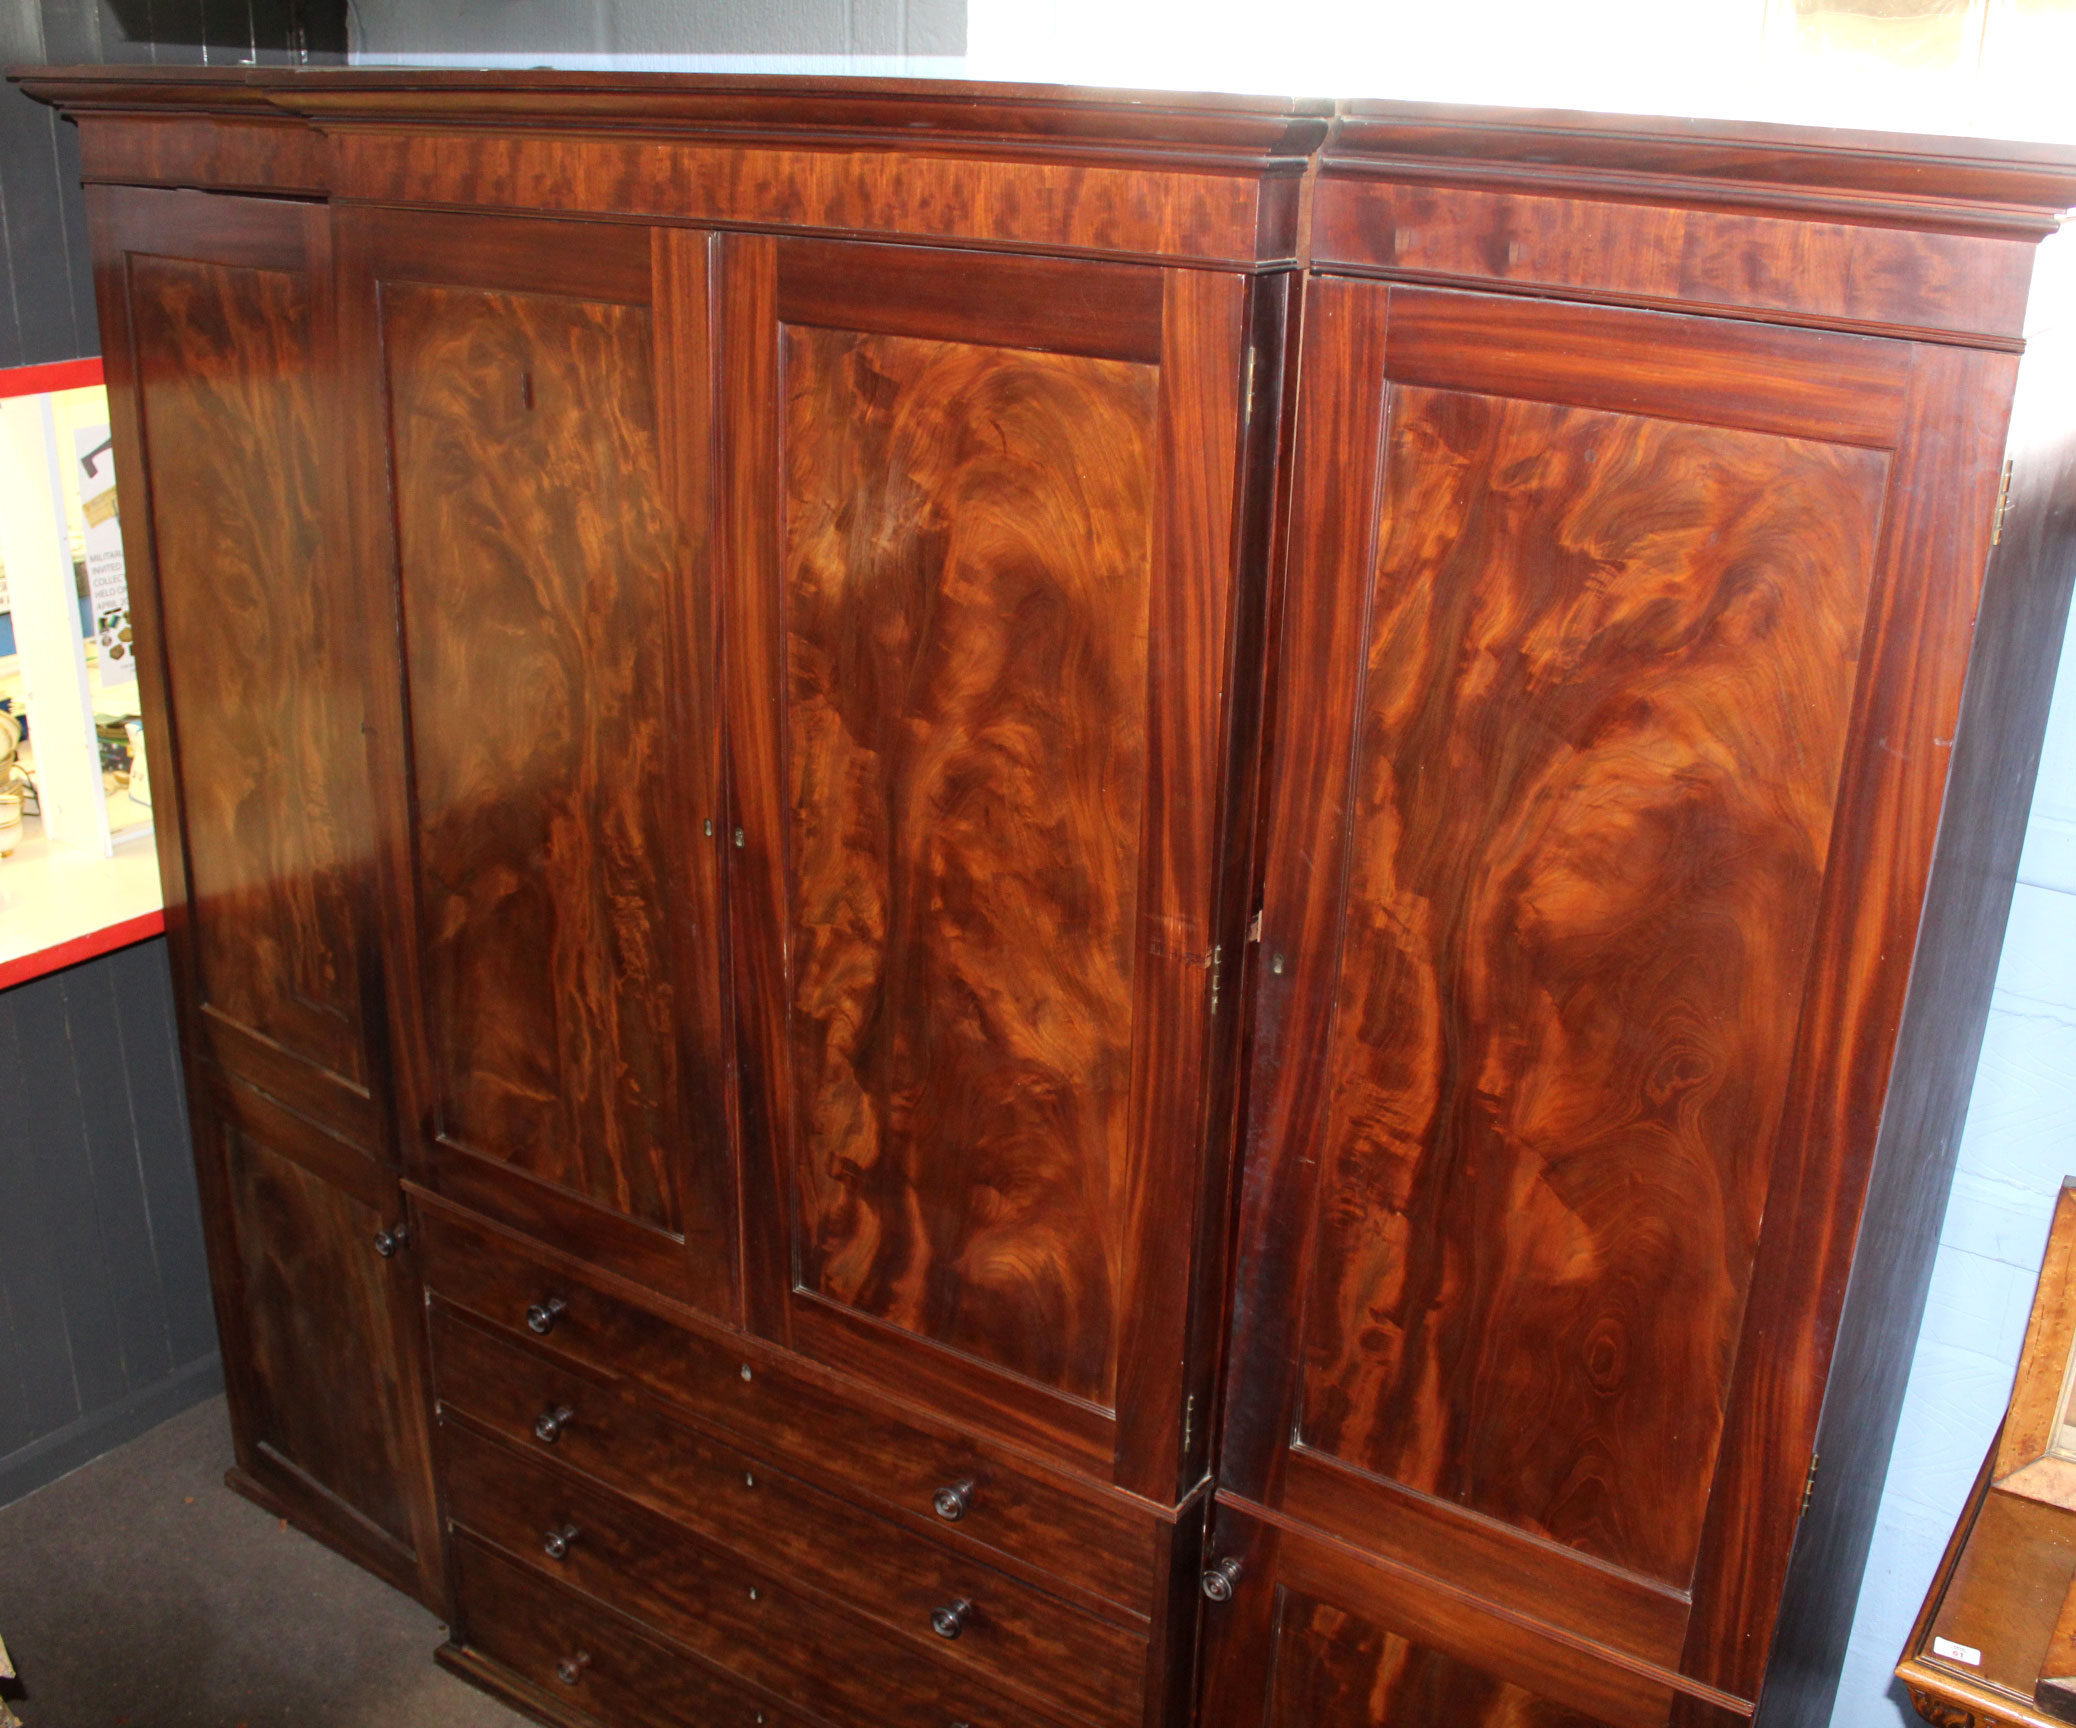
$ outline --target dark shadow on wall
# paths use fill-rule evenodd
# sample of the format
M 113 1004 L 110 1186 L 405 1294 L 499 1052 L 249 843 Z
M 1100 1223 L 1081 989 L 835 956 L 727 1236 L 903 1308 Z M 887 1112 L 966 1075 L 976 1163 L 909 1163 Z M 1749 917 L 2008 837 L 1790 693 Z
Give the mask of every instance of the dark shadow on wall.
M 100 0 L 104 30 L 111 20 L 125 43 L 166 49 L 206 48 L 212 65 L 249 58 L 260 64 L 297 63 L 308 60 L 343 59 L 347 49 L 345 0 Z M 72 0 L 70 10 L 86 11 L 92 0 Z
M 99 353 L 80 177 L 77 128 L 10 85 L 0 85 L 0 368 L 70 359 Z M 46 64 L 275 64 L 344 62 L 348 0 L 0 0 L 0 66 Z

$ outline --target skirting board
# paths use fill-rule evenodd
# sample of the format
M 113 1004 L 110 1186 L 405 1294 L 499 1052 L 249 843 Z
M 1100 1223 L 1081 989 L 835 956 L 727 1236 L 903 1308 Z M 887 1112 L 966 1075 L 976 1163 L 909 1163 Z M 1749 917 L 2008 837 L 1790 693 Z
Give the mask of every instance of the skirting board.
M 189 1364 L 107 1406 L 88 1413 L 0 1459 L 0 1507 L 17 1501 L 223 1389 L 221 1357 L 212 1355 Z

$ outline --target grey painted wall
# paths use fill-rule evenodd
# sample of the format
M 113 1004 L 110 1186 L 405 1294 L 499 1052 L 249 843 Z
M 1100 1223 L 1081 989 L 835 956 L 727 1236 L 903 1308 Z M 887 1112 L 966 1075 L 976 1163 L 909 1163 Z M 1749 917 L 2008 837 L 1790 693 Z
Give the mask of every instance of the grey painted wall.
M 528 64 L 631 69 L 717 69 L 942 73 L 959 71 L 966 47 L 966 0 L 440 0 L 351 0 L 351 47 L 354 63 L 497 65 Z
M 12 1501 L 220 1388 L 221 1379 L 196 1186 L 176 1050 L 169 966 L 163 937 L 0 992 L 0 1505 Z
M 11 86 L 0 87 L 0 368 L 98 354 L 75 128 Z M 118 62 L 176 64 L 340 60 L 345 48 L 345 0 L 0 0 L 0 65 Z
M 15 1499 L 215 1390 L 221 1382 L 163 938 L 0 992 L 0 1505 Z M 99 352 L 75 128 L 10 86 L 0 86 L 0 368 L 70 359 Z M 0 64 L 284 62 L 344 58 L 345 0 L 0 0 Z
M 59 122 L 52 110 L 27 98 L 10 85 L 0 89 L 0 368 L 73 358 L 98 352 L 74 127 Z M 90 0 L 0 0 L 0 65 L 104 59 L 99 16 Z

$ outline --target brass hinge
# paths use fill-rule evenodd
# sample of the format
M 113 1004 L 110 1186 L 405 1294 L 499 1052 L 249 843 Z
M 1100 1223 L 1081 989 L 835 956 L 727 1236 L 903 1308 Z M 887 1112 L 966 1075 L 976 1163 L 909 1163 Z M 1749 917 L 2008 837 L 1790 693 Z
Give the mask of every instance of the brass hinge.
M 1181 1450 L 1186 1460 L 1190 1450 L 1193 1437 L 1195 1398 L 1192 1393 L 1186 1398 L 1182 1434 Z
M 1222 977 L 1222 945 L 1214 945 L 1210 958 L 1210 972 L 1211 982 L 1209 1008 L 1210 1013 L 1215 1016 L 1219 1005 Z
M 1993 519 L 1992 538 L 1993 547 L 1999 543 L 2010 504 L 2010 493 L 2014 464 L 2013 459 L 2007 459 L 2003 466 L 1996 508 Z
M 1798 1519 L 1806 1515 L 1812 1502 L 1820 1455 L 1813 1452 L 1806 1479 Z

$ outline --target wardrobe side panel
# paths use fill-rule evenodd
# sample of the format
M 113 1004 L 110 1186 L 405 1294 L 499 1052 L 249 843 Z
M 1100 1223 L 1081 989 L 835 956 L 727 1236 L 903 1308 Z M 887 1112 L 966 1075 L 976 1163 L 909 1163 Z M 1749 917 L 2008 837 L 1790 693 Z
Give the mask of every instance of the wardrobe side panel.
M 401 1225 L 372 880 L 375 841 L 366 749 L 366 618 L 352 563 L 342 555 L 343 488 L 332 448 L 338 424 L 329 213 L 315 206 L 179 191 L 95 186 L 89 199 L 148 743 L 153 756 L 155 821 L 202 1201 L 238 1459 L 233 1484 L 397 1585 L 432 1601 L 440 1594 L 414 1265 Z

